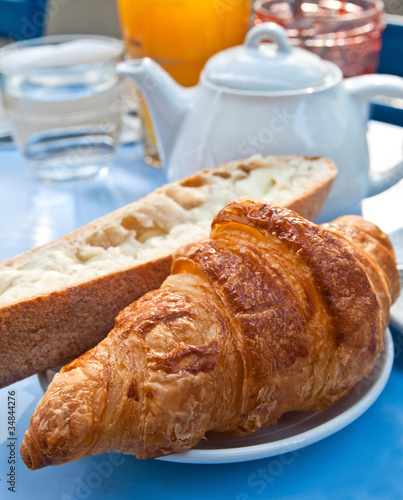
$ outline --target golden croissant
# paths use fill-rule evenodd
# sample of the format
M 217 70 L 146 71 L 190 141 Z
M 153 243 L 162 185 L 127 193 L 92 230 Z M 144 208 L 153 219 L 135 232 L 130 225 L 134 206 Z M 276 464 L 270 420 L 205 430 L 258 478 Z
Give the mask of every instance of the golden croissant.
M 210 239 L 182 247 L 175 255 L 171 275 L 158 290 L 148 293 L 118 314 L 114 328 L 104 341 L 65 367 L 55 377 L 34 413 L 20 450 L 23 460 L 30 469 L 62 464 L 93 454 L 119 452 L 149 458 L 190 450 L 211 430 L 234 436 L 242 436 L 273 423 L 284 413 L 293 410 L 321 410 L 348 393 L 357 382 L 369 375 L 382 348 L 383 334 L 388 323 L 391 303 L 397 298 L 400 286 L 392 246 L 379 228 L 357 216 L 347 216 L 319 227 L 291 211 L 268 203 L 241 199 L 223 209 L 214 219 Z

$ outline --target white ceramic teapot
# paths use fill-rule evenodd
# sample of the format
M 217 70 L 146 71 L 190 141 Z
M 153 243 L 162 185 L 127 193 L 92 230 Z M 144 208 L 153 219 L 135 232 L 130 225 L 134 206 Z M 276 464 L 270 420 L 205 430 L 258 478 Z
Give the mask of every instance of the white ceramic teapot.
M 330 157 L 336 164 L 340 172 L 320 219 L 329 220 L 345 213 L 357 213 L 362 199 L 385 189 L 401 178 L 402 172 L 388 171 L 381 177 L 376 178 L 370 174 L 365 118 L 369 101 L 379 95 L 403 98 L 403 78 L 389 75 L 364 75 L 343 80 L 341 70 L 336 66 L 307 51 L 290 46 L 285 30 L 274 23 L 264 23 L 251 29 L 247 35 L 244 45 L 228 49 L 213 56 L 202 71 L 199 84 L 192 88 L 182 88 L 159 66 L 149 58 L 122 62 L 118 67 L 119 73 L 133 79 L 144 94 L 153 120 L 161 158 L 169 180 L 181 178 L 198 170 L 236 159 L 243 159 L 255 154 L 267 155 L 294 154 Z

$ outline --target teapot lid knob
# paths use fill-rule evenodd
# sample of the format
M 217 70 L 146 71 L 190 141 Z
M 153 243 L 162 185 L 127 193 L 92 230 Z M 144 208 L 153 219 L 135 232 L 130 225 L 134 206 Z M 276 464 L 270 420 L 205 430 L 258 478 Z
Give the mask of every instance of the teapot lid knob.
M 248 32 L 245 39 L 244 46 L 248 48 L 256 48 L 258 49 L 261 43 L 268 40 L 272 41 L 276 43 L 278 48 L 278 51 L 284 53 L 291 53 L 292 49 L 287 35 L 285 29 L 277 29 L 280 27 L 276 23 L 268 22 L 254 27 Z
M 207 63 L 202 73 L 202 79 L 215 85 L 231 89 L 260 92 L 272 91 L 270 92 L 303 90 L 325 84 L 330 72 L 337 78 L 341 78 L 341 73 L 335 65 L 324 61 L 318 56 L 306 50 L 292 47 L 287 36 L 286 30 L 276 23 L 263 23 L 252 28 L 247 34 L 243 45 L 225 50 L 213 56 Z

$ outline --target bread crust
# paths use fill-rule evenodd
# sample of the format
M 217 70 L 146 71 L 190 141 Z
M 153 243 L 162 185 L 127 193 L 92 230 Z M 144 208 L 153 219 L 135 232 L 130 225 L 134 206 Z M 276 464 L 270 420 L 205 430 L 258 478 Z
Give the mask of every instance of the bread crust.
M 12 305 L 3 310 L 0 315 L 0 332 L 2 346 L 0 352 L 0 384 L 5 386 L 31 375 L 69 362 L 101 341 L 113 327 L 115 317 L 123 308 L 149 291 L 159 287 L 169 274 L 172 260 L 171 255 L 140 266 L 92 280 L 90 282 Z
M 148 291 L 158 288 L 169 274 L 173 248 L 164 248 L 164 236 L 161 237 L 161 250 L 156 258 L 151 257 L 143 262 L 125 262 L 103 275 L 76 281 L 52 290 L 28 290 L 22 298 L 2 303 L 0 293 L 0 388 L 36 373 L 65 364 L 95 345 L 110 332 L 118 312 Z M 130 231 L 137 234 L 136 238 L 142 238 L 149 227 L 158 226 L 158 231 L 167 232 L 166 225 L 170 223 L 169 216 L 177 216 L 180 224 L 187 221 L 193 208 L 206 205 L 215 207 L 217 193 L 251 176 L 251 172 L 267 168 L 267 174 L 262 175 L 264 181 L 274 175 L 272 170 L 278 163 L 286 172 L 290 164 L 303 181 L 297 179 L 292 188 L 279 189 L 275 197 L 284 201 L 284 206 L 295 210 L 306 218 L 313 219 L 317 216 L 328 195 L 337 171 L 331 161 L 323 158 L 286 156 L 282 157 L 254 158 L 240 162 L 231 162 L 212 169 L 202 171 L 188 178 L 164 186 L 144 198 L 103 217 L 55 241 L 8 260 L 0 265 L 0 270 L 32 268 L 33 263 L 46 261 L 52 253 L 63 252 L 81 256 L 82 247 L 87 247 L 99 249 L 118 248 L 122 231 L 126 238 Z M 298 163 L 313 165 L 313 174 L 298 174 Z M 199 231 L 193 242 L 208 236 L 209 223 Z M 249 196 L 256 198 L 262 183 L 261 179 Z M 233 200 L 239 197 L 234 188 Z M 178 240 L 177 246 L 186 242 Z M 211 220 L 223 203 L 211 216 Z

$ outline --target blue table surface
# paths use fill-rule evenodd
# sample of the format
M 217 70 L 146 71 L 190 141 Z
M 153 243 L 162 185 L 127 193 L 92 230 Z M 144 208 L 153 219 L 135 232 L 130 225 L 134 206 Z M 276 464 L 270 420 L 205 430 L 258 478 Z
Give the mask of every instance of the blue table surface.
M 17 452 L 15 493 L 8 490 L 9 457 L 11 452 L 7 438 L 7 398 L 10 391 L 14 391 L 17 404 L 16 439 L 19 447 L 33 411 L 42 393 L 37 377 L 32 377 L 0 390 L 0 498 L 27 498 L 35 500 L 112 499 L 229 499 L 238 500 L 267 499 L 302 500 L 306 499 L 375 500 L 403 500 L 403 334 L 394 330 L 393 334 L 395 346 L 395 360 L 390 379 L 377 401 L 360 417 L 350 425 L 329 437 L 296 452 L 256 461 L 221 465 L 196 465 L 172 463 L 155 460 L 140 461 L 130 455 L 110 454 L 82 459 L 78 462 L 59 467 L 52 467 L 33 472 L 26 469 Z M 119 148 L 116 163 L 105 178 L 72 187 L 47 186 L 36 180 L 18 153 L 12 149 L 0 151 L 0 260 L 58 237 L 102 215 L 139 198 L 166 181 L 163 172 L 151 169 L 143 164 L 141 146 Z

